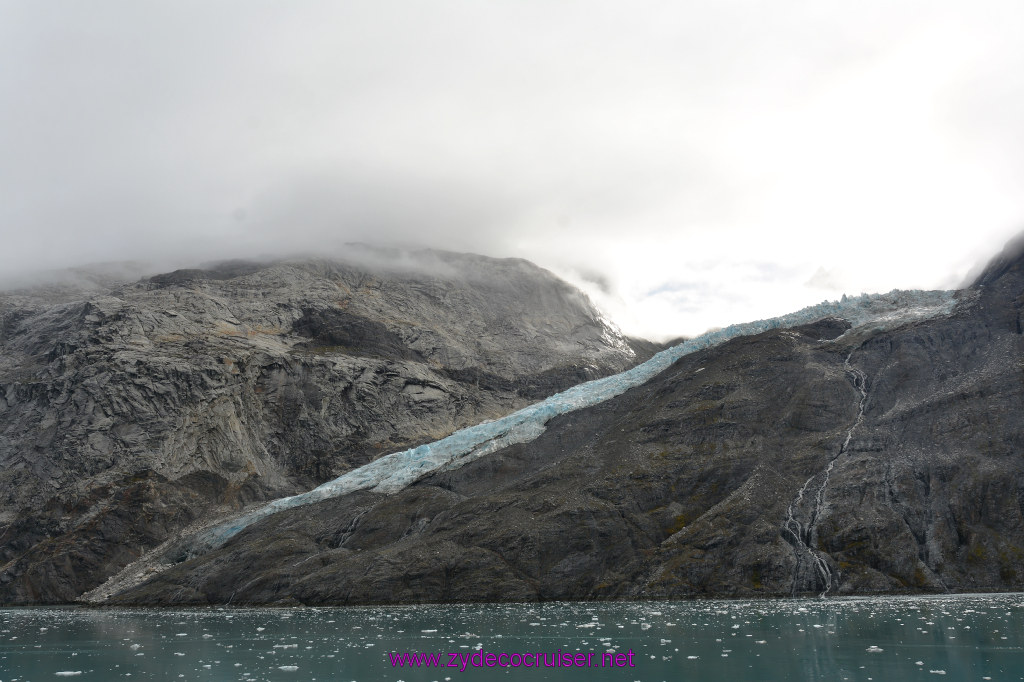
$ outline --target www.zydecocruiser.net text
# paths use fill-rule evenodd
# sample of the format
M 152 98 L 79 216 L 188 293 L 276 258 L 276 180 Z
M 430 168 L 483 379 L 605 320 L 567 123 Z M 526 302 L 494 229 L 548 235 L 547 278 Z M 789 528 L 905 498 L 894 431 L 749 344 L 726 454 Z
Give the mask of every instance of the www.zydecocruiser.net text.
M 472 667 L 477 668 L 484 667 L 523 668 L 543 667 L 612 668 L 635 667 L 633 650 L 629 650 L 625 653 L 563 653 L 560 648 L 557 652 L 512 652 L 491 653 L 480 650 L 472 653 L 464 652 L 425 653 L 419 652 L 388 653 L 389 660 L 393 668 L 409 667 L 442 668 L 456 669 L 463 672 Z

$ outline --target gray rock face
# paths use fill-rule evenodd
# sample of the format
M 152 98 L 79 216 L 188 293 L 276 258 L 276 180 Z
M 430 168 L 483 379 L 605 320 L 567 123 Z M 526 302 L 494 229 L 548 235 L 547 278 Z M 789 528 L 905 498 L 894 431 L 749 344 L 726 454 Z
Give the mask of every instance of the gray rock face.
M 1024 305 L 1024 258 L 1007 252 L 967 291 L 952 316 L 907 324 L 892 331 L 847 331 L 842 319 L 740 339 L 687 356 L 653 380 L 605 403 L 555 418 L 536 441 L 507 448 L 455 470 L 436 473 L 391 496 L 363 491 L 269 516 L 210 553 L 177 565 L 109 599 L 119 604 L 294 603 L 315 604 L 633 598 L 1011 590 L 1024 588 L 1024 340 L 1020 322 Z
M 578 382 L 625 369 L 635 363 L 636 353 L 580 292 L 528 262 L 437 252 L 410 253 L 358 248 L 347 261 L 299 260 L 265 264 L 232 262 L 205 269 L 181 270 L 140 281 L 79 290 L 71 286 L 0 294 L 0 603 L 71 601 L 188 524 L 234 511 L 252 502 L 304 490 L 383 454 L 440 438 L 457 429 L 504 414 Z

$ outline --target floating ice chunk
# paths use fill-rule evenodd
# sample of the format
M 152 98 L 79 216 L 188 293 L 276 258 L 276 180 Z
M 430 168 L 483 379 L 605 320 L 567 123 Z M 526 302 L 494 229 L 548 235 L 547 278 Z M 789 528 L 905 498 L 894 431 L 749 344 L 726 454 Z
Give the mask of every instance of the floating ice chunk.
M 282 666 L 278 666 L 279 670 L 291 672 L 296 671 L 300 668 L 296 665 L 284 665 Z
M 56 676 L 77 676 L 82 674 L 82 671 L 60 671 L 55 673 Z
M 873 645 L 867 648 L 866 651 L 872 653 L 878 653 L 884 651 L 883 649 L 877 646 Z

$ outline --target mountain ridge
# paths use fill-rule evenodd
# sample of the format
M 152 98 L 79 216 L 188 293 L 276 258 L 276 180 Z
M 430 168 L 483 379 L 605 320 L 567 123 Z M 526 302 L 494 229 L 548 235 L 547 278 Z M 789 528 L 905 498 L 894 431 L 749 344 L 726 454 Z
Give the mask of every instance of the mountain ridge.
M 669 370 L 609 401 L 553 418 L 537 440 L 508 447 L 454 470 L 436 472 L 391 495 L 362 491 L 268 517 L 209 554 L 170 568 L 110 598 L 114 604 L 184 604 L 231 603 L 323 604 L 845 594 L 1001 590 L 1020 589 L 1024 538 L 1024 444 L 1018 431 L 1023 386 L 1007 369 L 1024 351 L 1018 325 L 1024 284 L 1018 262 L 1011 262 L 999 275 L 958 294 L 960 305 L 950 314 L 846 334 L 849 323 L 839 319 L 744 337 L 682 357 Z
M 436 252 L 373 252 L 376 262 L 360 247 L 350 260 L 307 259 L 258 263 L 234 261 L 204 269 L 182 270 L 75 294 L 74 288 L 27 290 L 0 295 L 0 549 L 0 600 L 9 603 L 70 601 L 181 528 L 201 518 L 308 488 L 393 449 L 430 440 L 482 419 L 493 418 L 580 381 L 620 370 L 636 362 L 632 348 L 581 293 L 529 262 Z
M 510 445 L 458 468 L 437 471 L 392 494 L 364 490 L 264 518 L 208 554 L 193 558 L 160 555 L 201 515 L 180 516 L 185 508 L 225 515 L 303 486 L 268 488 L 262 476 L 235 478 L 200 469 L 174 478 L 144 469 L 39 513 L 23 515 L 1 529 L 0 593 L 7 602 L 32 603 L 77 599 L 108 604 L 328 604 L 884 593 L 1021 589 L 1024 540 L 1024 443 L 1017 432 L 1024 389 L 1012 370 L 1024 351 L 1020 323 L 1024 289 L 1021 255 L 1009 247 L 969 288 L 956 293 L 957 308 L 930 318 L 856 328 L 840 316 L 738 338 L 681 357 L 664 372 L 608 401 L 551 418 L 537 440 Z M 505 397 L 505 405 L 534 399 L 534 392 L 594 377 L 587 362 L 547 383 L 515 374 L 497 334 L 494 346 L 478 345 L 483 363 L 458 369 L 466 348 L 440 346 L 430 329 L 409 336 L 379 306 L 387 298 L 370 286 L 362 300 L 313 307 L 289 302 L 289 345 L 307 373 L 329 358 L 332 370 L 355 363 L 392 369 L 425 365 L 431 380 L 403 382 L 406 404 L 430 403 L 446 380 Z M 220 280 L 181 270 L 148 285 L 206 302 L 212 282 L 242 280 L 240 299 L 254 301 L 284 274 L 277 270 L 259 286 L 244 285 L 249 271 Z M 626 342 L 574 297 L 553 297 L 588 322 L 590 349 L 629 365 Z M 12 331 L 50 367 L 83 348 L 17 330 L 24 319 L 2 308 L 5 349 Z M 210 316 L 210 325 L 232 344 L 254 344 L 263 358 L 276 341 L 251 332 L 253 320 Z M 401 321 L 417 320 L 416 300 L 450 305 L 445 283 L 413 282 Z M 542 316 L 510 304 L 525 330 L 550 331 L 551 298 Z M 109 317 L 116 305 L 99 297 L 74 310 L 76 319 Z M 59 309 L 39 312 L 52 329 L 76 328 Z M 317 261 L 303 274 L 330 278 L 331 266 Z M 125 353 L 142 340 L 120 333 L 118 352 Z M 87 579 L 77 579 L 75 559 L 83 561 Z M 259 366 L 280 372 L 281 359 Z M 520 351 L 528 363 L 536 342 Z

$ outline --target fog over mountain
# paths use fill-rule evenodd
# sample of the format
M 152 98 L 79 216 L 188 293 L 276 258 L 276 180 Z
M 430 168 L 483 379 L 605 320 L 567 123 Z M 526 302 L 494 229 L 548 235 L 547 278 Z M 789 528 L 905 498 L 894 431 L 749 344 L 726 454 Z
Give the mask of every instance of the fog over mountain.
M 1018 38 L 1024 7 L 1014 0 L 965 3 L 916 0 L 769 4 L 740 0 L 713 3 L 617 2 L 366 2 L 286 4 L 257 1 L 146 3 L 106 0 L 85 4 L 6 0 L 0 10 L 0 271 L 6 280 L 24 273 L 127 260 L 154 263 L 153 272 L 219 259 L 310 252 L 336 256 L 352 241 L 525 257 L 583 286 L 628 333 L 662 338 L 781 313 L 845 293 L 954 286 L 1024 224 L 1024 48 Z

